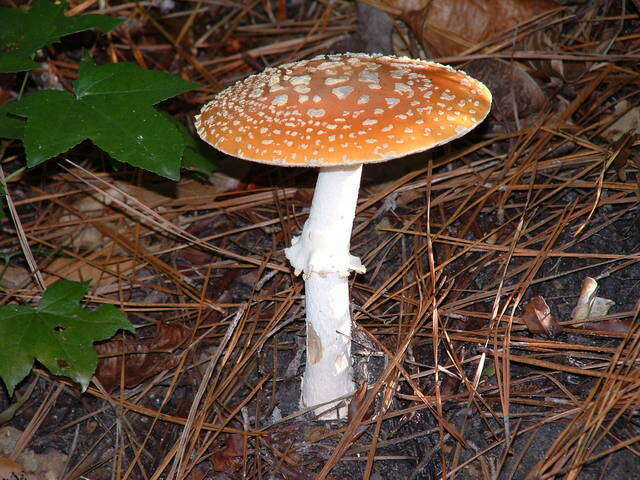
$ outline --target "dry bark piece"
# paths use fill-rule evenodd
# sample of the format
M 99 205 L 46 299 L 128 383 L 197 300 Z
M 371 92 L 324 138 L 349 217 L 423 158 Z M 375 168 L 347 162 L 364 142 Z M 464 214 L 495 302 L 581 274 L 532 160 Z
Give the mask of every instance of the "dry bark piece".
M 552 335 L 556 335 L 560 333 L 562 329 L 556 318 L 551 313 L 550 308 L 542 296 L 535 296 L 527 303 L 523 317 L 529 331 L 538 334 L 542 333 Z
M 180 347 L 190 336 L 190 330 L 182 324 L 172 324 L 160 323 L 153 338 L 143 341 L 127 336 L 116 338 L 104 343 L 95 345 L 100 358 L 96 375 L 101 384 L 109 391 L 120 386 L 123 355 L 125 368 L 124 377 L 124 388 L 133 388 L 149 378 L 164 370 L 172 368 L 178 363 L 178 357 L 171 352 Z
M 366 272 L 360 260 L 349 253 L 350 239 L 363 164 L 384 162 L 446 143 L 467 133 L 485 118 L 491 105 L 491 94 L 483 84 L 463 73 L 436 63 L 400 57 L 353 54 L 327 55 L 268 69 L 226 89 L 202 109 L 196 120 L 196 128 L 203 139 L 225 153 L 256 162 L 284 166 L 321 167 L 309 216 L 300 235 L 293 238 L 291 247 L 284 250 L 297 275 L 304 272 L 308 334 L 307 352 L 309 356 L 302 382 L 302 406 L 318 406 L 314 412 L 327 420 L 347 417 L 347 408 L 337 399 L 354 393 L 350 346 L 351 325 L 348 282 L 349 271 Z

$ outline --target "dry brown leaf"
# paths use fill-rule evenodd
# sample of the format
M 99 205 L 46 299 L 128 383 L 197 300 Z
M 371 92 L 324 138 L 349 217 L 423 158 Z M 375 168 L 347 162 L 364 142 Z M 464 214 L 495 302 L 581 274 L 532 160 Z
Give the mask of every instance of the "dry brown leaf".
M 307 480 L 315 477 L 313 472 L 303 467 L 298 466 L 294 467 L 281 462 L 274 463 L 274 468 L 287 480 Z M 335 480 L 335 477 L 329 475 L 325 478 L 328 480 Z
M 615 154 L 614 165 L 619 180 L 623 182 L 627 182 L 627 165 L 630 161 L 635 166 L 639 165 L 640 155 L 638 152 L 632 150 L 632 146 L 640 139 L 640 122 L 639 125 L 639 130 L 636 132 L 625 133 L 613 144 L 611 150 Z
M 212 201 L 220 193 L 241 188 L 242 184 L 239 179 L 216 171 L 209 179 L 210 183 L 201 182 L 193 179 L 185 178 L 178 183 L 164 179 L 150 183 L 145 182 L 144 186 L 118 181 L 115 183 L 119 189 L 150 207 L 161 206 L 170 202 L 172 206 L 200 204 Z
M 368 391 L 368 385 L 366 382 L 362 382 L 354 394 L 348 406 L 348 418 L 351 422 L 355 417 L 360 409 Z M 368 411 L 363 418 L 363 420 L 366 420 L 372 416 L 373 412 L 373 403 L 369 407 Z
M 602 136 L 611 142 L 616 142 L 626 135 L 635 135 L 640 134 L 640 106 L 633 106 L 626 100 L 620 100 L 614 107 L 613 118 L 618 118 L 610 126 L 603 131 Z
M 611 39 L 617 35 L 616 27 L 608 26 L 603 30 L 601 24 L 589 20 L 600 15 L 600 2 L 593 2 L 587 7 L 560 8 L 563 4 L 550 0 L 380 0 L 390 13 L 396 14 L 408 25 L 430 56 L 455 56 L 481 45 L 495 46 L 504 51 L 535 51 L 556 54 L 562 49 L 579 45 L 582 52 L 592 54 L 604 54 L 611 45 Z M 593 66 L 593 62 L 565 60 L 560 54 L 548 59 L 531 60 L 527 62 L 541 73 L 561 78 L 569 82 L 575 82 Z M 548 25 L 541 29 L 533 28 L 516 42 L 509 39 L 515 37 L 516 27 L 541 17 L 557 9 L 557 16 L 543 18 Z M 572 22 L 561 25 L 553 20 L 569 13 L 577 16 Z
M 93 226 L 90 220 L 99 218 L 116 212 L 109 207 L 114 200 L 124 201 L 124 197 L 116 188 L 110 188 L 103 193 L 84 196 L 76 201 L 70 202 L 73 208 L 78 212 L 80 216 L 70 212 L 66 212 L 58 218 L 53 220 L 63 224 L 74 222 L 75 225 L 61 228 L 57 226 L 57 230 L 60 235 L 71 235 L 70 245 L 76 250 L 82 249 L 89 250 L 97 250 L 107 243 L 109 239 L 104 236 L 98 229 Z M 116 225 L 112 222 L 106 223 L 112 228 Z
M 604 5 L 600 2 L 583 2 L 583 6 L 578 6 L 568 11 L 576 15 L 576 19 L 560 28 L 560 25 L 536 32 L 527 37 L 525 50 L 534 51 L 544 51 L 555 54 L 561 48 L 580 46 L 580 52 L 587 54 L 605 54 L 611 46 L 611 42 L 618 34 L 617 27 L 610 22 L 593 22 L 592 19 L 604 15 L 601 11 Z M 539 60 L 529 62 L 538 69 L 540 73 L 561 78 L 568 82 L 575 82 L 593 67 L 593 62 L 566 61 L 560 55 L 550 60 Z M 608 7 L 614 9 L 616 4 L 621 2 L 611 2 Z M 573 40 L 567 43 L 568 38 Z
M 215 471 L 221 472 L 234 473 L 242 466 L 243 458 L 245 454 L 245 447 L 244 436 L 241 434 L 232 434 L 227 434 L 227 440 L 226 447 L 213 455 L 213 464 Z
M 167 180 L 144 182 L 144 186 L 137 185 L 117 180 L 111 180 L 114 186 L 100 192 L 91 191 L 91 195 L 86 195 L 70 203 L 78 213 L 65 212 L 53 220 L 59 223 L 75 223 L 67 227 L 57 228 L 58 234 L 71 236 L 69 244 L 76 250 L 96 250 L 104 247 L 110 239 L 92 224 L 102 218 L 126 211 L 121 204 L 127 204 L 138 210 L 137 201 L 150 208 L 162 211 L 164 204 L 174 206 L 208 203 L 223 191 L 240 187 L 240 183 L 238 179 L 217 172 L 211 177 L 212 184 L 199 182 L 191 179 L 185 179 L 178 183 Z M 106 226 L 125 236 L 131 235 L 126 231 L 136 223 L 126 216 L 114 221 L 105 222 Z M 141 238 L 151 230 L 142 223 L 137 231 L 137 235 Z M 120 249 L 117 245 L 114 251 L 119 253 Z
M 544 92 L 532 77 L 517 64 L 497 59 L 479 59 L 471 62 L 465 66 L 465 72 L 482 82 L 488 87 L 492 94 L 493 98 L 491 113 L 503 128 L 503 131 L 511 133 L 530 126 L 537 122 L 542 114 L 546 99 Z
M 172 352 L 181 346 L 190 336 L 190 331 L 185 325 L 173 323 L 171 324 L 159 323 L 154 338 L 144 341 L 140 341 L 129 336 L 119 337 L 95 346 L 100 358 L 96 374 L 97 378 L 107 390 L 112 390 L 120 385 L 123 353 L 125 357 L 124 388 L 130 388 L 135 387 L 145 380 L 164 370 L 172 368 L 178 363 L 179 357 Z
M 212 261 L 213 255 L 209 252 L 197 247 L 193 247 L 189 246 L 180 250 L 178 254 L 180 259 L 186 262 L 191 265 L 199 266 L 208 264 Z
M 528 329 L 532 333 L 545 333 L 551 335 L 556 335 L 561 332 L 562 329 L 557 320 L 551 313 L 550 309 L 544 298 L 540 296 L 535 296 L 527 303 L 523 317 Z
M 0 480 L 10 480 L 25 479 L 23 467 L 10 459 L 4 457 L 0 457 Z
M 448 375 L 444 375 L 442 381 L 441 385 L 440 390 L 441 395 L 446 396 L 451 396 L 457 394 L 461 383 L 461 380 L 455 377 Z
M 619 333 L 626 334 L 632 329 L 634 324 L 633 320 L 627 319 L 611 319 L 595 322 L 586 322 L 582 324 L 582 328 L 612 333 Z
M 133 269 L 136 265 L 136 261 L 123 257 L 98 258 L 94 260 L 95 266 L 86 264 L 79 259 L 63 257 L 54 259 L 46 268 L 46 272 L 52 274 L 56 279 L 63 278 L 74 281 L 91 281 L 92 287 L 95 287 L 108 285 L 118 280 L 117 276 L 112 275 L 104 270 L 112 271 L 121 275 L 130 275 Z
M 4 457 L 0 457 L 0 480 L 44 480 L 62 478 L 68 459 L 67 455 L 53 448 L 47 448 L 44 452 L 36 453 L 33 449 L 26 448 L 21 451 L 14 463 Z M 15 428 L 10 426 L 0 428 L 0 454 L 5 455 L 9 455 L 14 449 L 17 443 L 24 432 Z M 23 472 L 14 477 L 10 475 L 12 469 L 20 472 L 19 468 Z M 9 476 L 5 477 L 4 476 L 8 471 Z
M 184 480 L 212 480 L 216 477 L 211 477 L 211 469 L 210 462 L 207 460 L 201 462 L 191 469 L 187 474 Z
M 556 2 L 548 0 L 444 0 L 387 0 L 386 4 L 403 12 L 400 16 L 410 27 L 423 44 L 431 56 L 450 56 L 459 54 L 472 47 L 495 38 L 513 28 L 517 25 L 559 7 Z
M 28 285 L 31 279 L 31 275 L 29 271 L 22 267 L 9 265 L 5 270 L 3 266 L 0 266 L 0 273 L 3 273 L 0 279 L 0 286 L 7 288 L 23 288 Z

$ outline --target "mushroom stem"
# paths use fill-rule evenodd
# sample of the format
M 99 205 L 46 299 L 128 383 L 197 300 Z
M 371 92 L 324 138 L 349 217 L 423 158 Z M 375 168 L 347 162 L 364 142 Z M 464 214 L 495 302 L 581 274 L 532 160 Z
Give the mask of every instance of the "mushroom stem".
M 302 383 L 301 405 L 306 407 L 328 402 L 354 392 L 351 362 L 351 323 L 348 282 L 349 271 L 354 270 L 362 273 L 366 270 L 358 258 L 349 254 L 350 240 L 358 194 L 362 165 L 344 167 L 327 167 L 320 169 L 310 213 L 301 235 L 292 239 L 292 246 L 284 251 L 298 275 L 304 271 L 306 303 L 307 339 L 307 361 Z M 346 417 L 346 407 L 335 408 L 338 401 L 315 409 L 324 421 Z
M 306 335 L 307 354 L 305 371 L 302 378 L 300 403 L 302 408 L 328 402 L 353 393 L 355 389 L 352 377 L 351 354 L 351 321 L 349 300 L 348 279 L 335 273 L 328 273 L 324 277 L 313 272 L 305 281 L 306 303 Z M 329 403 L 314 409 L 320 420 L 332 420 L 347 417 L 346 399 L 342 401 L 342 406 L 338 407 L 339 401 Z

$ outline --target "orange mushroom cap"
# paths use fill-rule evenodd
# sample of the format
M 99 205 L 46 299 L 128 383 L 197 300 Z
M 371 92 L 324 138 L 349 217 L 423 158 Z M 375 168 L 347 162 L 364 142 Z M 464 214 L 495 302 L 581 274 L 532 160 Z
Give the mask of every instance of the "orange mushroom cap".
M 205 105 L 196 119 L 196 130 L 204 140 L 225 153 L 251 161 L 282 166 L 313 166 L 320 167 L 382 162 L 432 148 L 462 136 L 481 122 L 490 111 L 491 93 L 482 83 L 451 67 L 427 61 L 389 56 L 347 53 L 321 56 L 268 69 L 259 74 L 253 75 L 219 93 L 212 101 Z

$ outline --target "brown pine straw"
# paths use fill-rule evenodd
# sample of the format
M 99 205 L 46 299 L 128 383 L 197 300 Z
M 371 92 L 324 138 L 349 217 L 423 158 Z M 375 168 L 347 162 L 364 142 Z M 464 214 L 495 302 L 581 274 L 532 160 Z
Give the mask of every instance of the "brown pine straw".
M 221 451 L 230 435 L 242 435 L 244 449 L 235 474 L 263 480 L 276 471 L 322 479 L 357 470 L 367 480 L 382 465 L 411 465 L 410 478 L 420 478 L 420 467 L 434 466 L 438 478 L 454 479 L 467 468 L 486 478 L 577 479 L 584 467 L 604 458 L 613 462 L 623 450 L 638 457 L 640 437 L 626 420 L 640 409 L 640 348 L 639 305 L 616 308 L 593 322 L 628 325 L 626 332 L 574 327 L 561 307 L 574 304 L 580 289 L 561 288 L 571 278 L 576 286 L 588 274 L 599 282 L 618 281 L 640 261 L 640 251 L 595 250 L 598 238 L 620 232 L 640 208 L 638 138 L 631 133 L 617 143 L 605 137 L 608 126 L 639 107 L 639 33 L 619 26 L 637 22 L 637 14 L 609 12 L 580 20 L 578 35 L 561 37 L 554 51 L 510 51 L 513 42 L 552 27 L 569 29 L 579 21 L 565 10 L 534 18 L 498 39 L 473 46 L 464 54 L 436 60 L 457 65 L 476 59 L 509 59 L 544 81 L 548 101 L 536 121 L 506 133 L 477 133 L 422 157 L 420 168 L 385 176 L 385 182 L 364 180 L 351 245 L 370 271 L 352 278 L 355 348 L 385 362 L 378 375 L 370 378 L 360 405 L 346 425 L 305 431 L 302 410 L 276 421 L 272 413 L 283 393 L 300 380 L 286 377 L 287 363 L 305 361 L 298 340 L 304 313 L 302 282 L 294 277 L 281 251 L 306 218 L 313 176 L 301 171 L 253 168 L 243 182 L 225 192 L 210 186 L 142 201 L 120 184 L 150 189 L 150 180 L 129 171 L 111 173 L 85 154 L 71 153 L 42 179 L 9 171 L 20 152 L 1 158 L 7 186 L 22 232 L 47 287 L 61 277 L 93 275 L 88 304 L 114 303 L 143 329 L 160 321 L 179 322 L 193 329 L 189 343 L 175 353 L 178 363 L 130 389 L 111 392 L 90 386 L 82 413 L 57 428 L 62 436 L 86 421 L 97 419 L 101 433 L 73 455 L 65 478 L 77 478 L 95 469 L 121 479 L 188 478 Z M 223 87 L 262 68 L 324 53 L 356 28 L 353 1 L 310 2 L 295 16 L 279 2 L 210 0 L 183 2 L 167 15 L 145 2 L 114 4 L 105 0 L 70 0 L 70 14 L 105 13 L 127 20 L 128 28 L 115 31 L 93 50 L 100 57 L 168 71 L 203 85 L 201 90 L 183 95 L 171 112 L 190 126 L 197 108 Z M 537 289 L 545 289 L 545 298 L 567 334 L 552 338 L 530 334 L 522 317 L 523 307 Z M 18 444 L 22 450 L 38 435 L 38 428 L 73 384 L 36 368 L 36 377 L 52 395 L 35 399 L 38 409 Z M 587 63 L 584 75 L 572 83 L 547 77 L 528 60 Z M 56 75 L 66 88 L 77 78 L 78 61 L 70 51 L 51 49 L 47 74 Z M 28 277 L 22 284 L 3 290 L 2 305 L 38 301 L 42 290 Z M 527 451 L 549 424 L 558 431 L 531 472 L 523 472 Z M 78 248 L 74 242 L 89 231 L 99 232 L 101 240 L 93 249 Z M 8 231 L 0 237 L 2 252 L 27 252 Z M 321 461 L 311 474 L 303 457 L 310 451 L 322 451 Z M 595 50 L 603 24 L 612 29 L 607 49 Z M 100 209 L 86 212 L 77 206 L 89 197 L 99 199 Z M 104 438 L 114 438 L 114 448 L 105 459 Z M 182 179 L 180 186 L 194 186 L 192 177 Z M 624 286 L 636 297 L 638 284 Z M 453 378 L 459 386 L 451 391 L 446 383 Z M 581 389 L 568 381 L 579 377 Z M 20 267 L 15 255 L 8 265 Z

